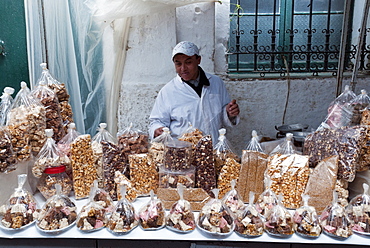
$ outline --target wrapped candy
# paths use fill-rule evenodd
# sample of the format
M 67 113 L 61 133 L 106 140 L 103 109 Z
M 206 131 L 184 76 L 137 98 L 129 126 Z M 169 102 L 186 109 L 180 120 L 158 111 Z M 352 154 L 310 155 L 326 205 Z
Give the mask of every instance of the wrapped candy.
M 344 207 L 338 204 L 338 199 L 337 192 L 333 190 L 333 200 L 331 204 L 327 206 L 320 216 L 321 225 L 325 234 L 332 237 L 340 239 L 346 239 L 352 235 L 351 223 L 345 211 Z
M 185 200 L 183 196 L 184 191 L 184 187 L 182 184 L 178 184 L 177 189 L 178 194 L 180 198 L 180 199 L 171 206 L 170 211 L 167 217 L 166 218 L 166 227 L 171 230 L 176 231 L 174 232 L 187 233 L 193 231 L 196 227 L 195 218 L 190 205 L 189 201 Z
M 32 224 L 37 219 L 38 213 L 37 207 L 37 203 L 32 194 L 25 189 L 23 187 L 27 179 L 27 174 L 22 174 L 18 176 L 18 187 L 14 191 L 7 201 L 5 206 L 1 207 L 4 211 L 3 216 L 1 220 L 1 227 L 10 230 L 17 230 L 22 229 Z
M 56 189 L 56 195 L 55 195 L 47 200 L 41 210 L 36 223 L 36 227 L 43 232 L 57 234 L 67 230 L 74 225 L 77 218 L 77 208 L 74 202 L 69 198 L 61 193 L 61 187 L 58 183 L 55 187 Z
M 322 228 L 321 229 L 319 218 L 314 207 L 308 205 L 308 199 L 310 198 L 309 195 L 302 195 L 303 202 L 304 202 L 303 206 L 297 209 L 296 210 L 293 216 L 294 226 L 294 231 L 299 235 L 304 237 L 315 238 L 319 236 L 321 234 Z
M 235 188 L 236 182 L 235 180 L 232 180 L 230 184 L 231 184 L 231 190 L 224 195 L 222 199 L 222 201 L 231 211 L 234 215 L 235 216 L 237 216 L 239 212 L 243 211 L 244 207 L 245 207 L 241 197 Z
M 276 194 L 272 191 L 270 187 L 272 182 L 269 176 L 266 176 L 265 181 L 266 188 L 259 196 L 256 202 L 256 204 L 255 206 L 257 210 L 261 215 L 265 217 L 267 213 L 268 212 L 275 206 L 277 205 L 278 201 Z
M 364 183 L 363 186 L 363 194 L 358 195 L 353 198 L 352 199 L 346 209 L 347 214 L 353 225 L 352 227 L 352 231 L 356 233 L 361 234 L 370 235 L 370 222 L 369 224 L 370 216 L 370 195 L 368 194 L 369 186 L 368 184 Z
M 273 151 L 271 151 L 270 156 L 277 154 L 287 155 L 292 154 L 297 154 L 297 148 L 294 146 L 293 141 L 293 134 L 291 133 L 287 133 L 286 136 L 285 140 L 281 144 L 277 145 Z
M 108 222 L 107 226 L 108 230 L 115 234 L 124 234 L 128 233 L 138 226 L 138 222 L 134 207 L 133 206 L 126 198 L 126 186 L 122 185 L 121 184 L 120 191 L 122 196 L 123 196 L 121 200 L 118 201 L 114 209 L 112 214 L 109 219 Z
M 283 237 L 284 238 L 289 237 L 294 233 L 292 216 L 291 215 L 286 208 L 282 205 L 283 196 L 279 194 L 278 200 L 278 204 L 272 207 L 273 208 L 269 211 L 268 211 L 265 217 L 264 230 L 270 235 L 274 236 Z
M 106 202 L 98 201 L 93 200 L 97 194 L 97 181 L 95 180 L 90 192 L 89 198 L 89 202 L 83 206 L 77 218 L 76 224 L 79 230 L 89 232 L 99 230 L 106 226 L 108 219 L 108 215 L 112 214 L 113 206 L 111 201 L 107 207 Z
M 0 111 L 0 125 L 2 126 L 6 125 L 9 111 L 10 111 L 12 104 L 14 100 L 12 96 L 11 96 L 14 92 L 14 88 L 10 87 L 5 87 L 2 95 L 0 98 L 1 98 Z
M 233 215 L 229 208 L 218 198 L 218 189 L 213 189 L 212 191 L 215 198 L 211 198 L 202 208 L 199 214 L 197 224 L 201 231 L 207 234 L 219 236 L 225 236 L 229 235 L 234 231 L 235 225 Z
M 244 237 L 257 237 L 262 235 L 264 231 L 264 225 L 263 216 L 260 215 L 255 207 L 254 203 L 254 192 L 251 191 L 249 195 L 250 203 L 243 209 L 244 210 L 239 212 L 235 220 L 235 232 L 239 235 L 243 236 Z
M 169 128 L 165 127 L 163 129 L 163 133 L 157 137 L 153 139 L 150 143 L 150 147 L 148 152 L 152 161 L 158 170 L 160 166 L 160 165 L 164 163 L 164 157 L 165 143 L 174 141 L 173 140 Z
M 145 204 L 140 208 L 139 215 L 139 221 L 140 225 L 143 230 L 155 230 L 163 228 L 165 225 L 165 210 L 163 204 L 161 200 L 154 197 L 154 193 L 152 189 L 150 192 L 150 198 L 149 202 Z

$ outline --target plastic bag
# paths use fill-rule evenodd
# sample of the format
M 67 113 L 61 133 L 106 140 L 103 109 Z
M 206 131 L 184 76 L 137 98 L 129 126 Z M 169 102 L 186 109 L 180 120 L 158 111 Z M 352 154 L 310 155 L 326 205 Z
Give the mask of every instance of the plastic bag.
M 288 210 L 284 207 L 282 203 L 283 197 L 282 195 L 279 195 L 278 200 L 278 204 L 274 206 L 266 213 L 264 227 L 265 231 L 270 235 L 284 238 L 289 237 L 294 233 L 292 216 L 291 215 Z
M 105 123 L 101 123 L 100 122 L 99 127 L 97 134 L 92 138 L 92 146 L 94 158 L 94 162 L 97 170 L 97 174 L 99 187 L 104 188 L 104 175 L 103 156 L 103 142 L 105 146 L 116 145 L 117 145 L 117 143 L 116 138 L 115 138 L 106 130 L 107 124 Z
M 78 228 L 82 231 L 90 232 L 99 230 L 105 227 L 108 221 L 108 215 L 112 213 L 113 207 L 112 203 L 107 207 L 103 206 L 102 202 L 98 202 L 94 200 L 97 192 L 97 182 L 95 179 L 94 185 L 91 189 L 89 197 L 89 202 L 83 206 L 77 218 L 76 224 Z M 105 201 L 104 204 L 105 206 Z
M 10 135 L 5 127 L 0 126 L 0 172 L 8 173 L 16 169 L 17 167 L 17 163 L 16 154 L 14 153 Z
M 370 226 L 369 219 L 370 199 L 370 195 L 368 194 L 369 186 L 368 184 L 364 183 L 363 186 L 363 193 L 358 195 L 353 198 L 352 199 L 346 209 L 349 219 L 352 223 L 352 231 L 356 233 L 368 235 L 370 234 Z
M 234 159 L 232 158 L 227 158 L 223 167 L 222 168 L 217 181 L 217 184 L 220 191 L 219 193 L 220 197 L 223 197 L 229 190 L 233 189 L 232 182 L 235 181 L 235 184 L 239 179 L 244 180 L 246 179 L 244 178 L 240 178 L 240 174 L 241 164 Z M 242 199 L 242 197 L 239 198 Z
M 137 191 L 140 196 L 145 196 L 149 195 L 149 194 L 152 189 L 156 194 L 158 189 L 159 179 L 159 175 L 155 165 L 151 163 L 147 153 L 143 154 L 132 154 L 128 156 L 129 160 L 130 176 L 131 182 L 133 186 Z
M 74 202 L 69 198 L 61 193 L 61 186 L 58 184 L 56 184 L 56 195 L 55 195 L 47 200 L 41 210 L 37 220 L 36 226 L 40 231 L 53 234 L 60 233 L 67 230 L 75 224 L 77 217 L 77 208 Z
M 70 146 L 73 141 L 79 136 L 82 134 L 80 133 L 76 130 L 75 123 L 70 123 L 68 126 L 68 130 L 66 135 L 58 142 L 57 146 L 60 152 L 61 152 L 67 156 L 69 157 L 70 155 L 70 151 L 71 147 Z
M 218 141 L 215 145 L 214 148 L 214 155 L 216 172 L 216 176 L 218 177 L 220 173 L 222 168 L 225 164 L 227 158 L 233 158 L 235 161 L 240 162 L 240 159 L 236 154 L 230 143 L 227 139 L 225 135 L 227 130 L 223 128 L 219 130 L 219 134 Z
M 352 113 L 351 122 L 348 124 L 352 126 L 356 125 L 359 125 L 361 121 L 362 115 L 362 111 L 363 111 L 370 106 L 370 98 L 367 94 L 366 90 L 361 90 L 361 94 L 360 94 L 353 99 L 350 103 L 351 109 L 352 109 Z
M 43 146 L 46 140 L 45 132 L 46 126 L 45 108 L 41 103 L 30 94 L 30 90 L 25 82 L 21 81 L 21 88 L 15 97 L 11 109 L 8 114 L 7 126 L 13 137 L 13 148 L 16 148 L 19 161 L 30 159 L 31 151 L 34 156 L 36 156 Z
M 138 218 L 136 215 L 134 207 L 125 197 L 126 193 L 126 186 L 122 185 L 121 184 L 120 189 L 121 195 L 123 196 L 121 200 L 118 201 L 114 209 L 112 214 L 109 219 L 108 222 L 107 226 L 108 230 L 115 234 L 124 234 L 128 233 L 138 226 Z
M 32 224 L 36 219 L 38 215 L 37 203 L 32 194 L 25 189 L 23 187 L 27 179 L 27 174 L 18 175 L 18 186 L 11 195 L 7 201 L 5 207 L 5 212 L 2 217 L 1 222 L 2 226 L 8 229 L 22 229 Z
M 140 208 L 139 215 L 139 221 L 140 225 L 143 230 L 156 230 L 164 227 L 165 225 L 165 210 L 162 201 L 159 199 L 154 197 L 154 194 L 153 189 L 150 193 L 150 198 L 149 202 L 144 205 Z
M 2 126 L 6 125 L 9 111 L 10 111 L 14 98 L 11 96 L 14 92 L 14 88 L 10 87 L 5 87 L 2 95 L 0 98 L 1 98 L 0 109 L 0 125 Z
M 126 160 L 125 166 L 125 170 L 124 172 L 126 177 L 130 178 L 130 174 L 128 160 L 128 155 L 133 154 L 147 153 L 148 152 L 149 144 L 149 138 L 148 134 L 141 131 L 137 129 L 134 129 L 132 123 L 130 123 L 129 127 L 118 133 L 118 145 L 122 153 L 122 155 Z
M 115 174 L 114 178 L 114 182 L 117 186 L 117 188 L 122 188 L 120 187 L 125 186 L 126 190 L 125 191 L 125 195 L 122 195 L 120 191 L 117 192 L 117 199 L 120 200 L 124 197 L 131 202 L 135 201 L 138 195 L 138 193 L 136 189 L 133 186 L 130 180 L 126 177 L 120 171 L 116 171 Z
M 245 149 L 245 150 L 250 151 L 254 151 L 258 152 L 265 153 L 261 146 L 261 145 L 258 138 L 257 132 L 254 130 L 252 130 L 252 137 L 248 144 L 247 145 Z
M 257 200 L 255 206 L 257 210 L 261 215 L 265 217 L 270 210 L 278 203 L 278 199 L 276 195 L 271 189 L 271 184 L 272 182 L 269 176 L 267 175 L 265 179 L 265 185 L 266 189 L 259 195 Z
M 317 237 L 321 234 L 322 230 L 319 218 L 314 207 L 308 205 L 308 199 L 311 198 L 307 195 L 302 195 L 303 203 L 304 201 L 303 206 L 297 209 L 296 210 L 293 216 L 294 226 L 294 231 L 299 235 L 305 237 Z
M 53 129 L 54 134 L 53 137 L 56 142 L 58 142 L 65 135 L 65 131 L 63 125 L 63 121 L 61 117 L 59 103 L 58 99 L 53 91 L 47 86 L 45 81 L 40 81 L 38 86 L 34 88 L 31 92 L 32 96 L 40 101 L 43 106 L 45 107 L 46 111 L 45 116 L 46 114 L 46 129 Z
M 155 165 L 157 169 L 158 170 L 160 166 L 164 163 L 164 156 L 165 144 L 174 140 L 171 135 L 169 128 L 165 127 L 163 129 L 163 133 L 155 138 L 151 141 L 149 151 L 148 151 L 152 161 Z
M 180 182 L 177 186 L 177 191 L 180 198 L 180 199 L 171 206 L 169 213 L 166 218 L 166 227 L 171 230 L 177 232 L 183 233 L 187 233 L 193 231 L 196 227 L 195 219 L 194 214 L 191 208 L 189 201 L 185 200 L 183 196 L 184 192 L 184 187 Z
M 320 216 L 321 225 L 325 234 L 332 237 L 342 239 L 346 239 L 352 235 L 351 224 L 347 214 L 346 214 L 345 210 L 342 206 L 338 204 L 338 196 L 336 191 L 333 191 L 333 200 L 331 204 L 327 206 Z
M 320 125 L 317 130 L 318 131 L 325 129 L 333 129 L 349 125 L 350 122 L 352 117 L 352 109 L 350 105 L 350 103 L 356 96 L 353 91 L 351 91 L 348 85 L 346 85 L 344 91 L 329 105 L 328 109 L 328 113 L 325 119 Z
M 275 147 L 275 148 L 269 155 L 271 156 L 277 154 L 287 155 L 290 154 L 297 154 L 297 148 L 294 146 L 293 141 L 293 134 L 291 133 L 287 133 L 284 142 L 283 142 Z
M 240 212 L 244 210 L 244 203 L 242 200 L 241 196 L 240 196 L 235 188 L 236 182 L 235 180 L 232 180 L 230 184 L 231 186 L 231 190 L 229 191 L 223 196 L 222 201 L 231 211 L 234 215 L 235 218 L 239 213 Z
M 98 182 L 96 179 L 93 184 L 93 186 L 91 190 L 92 194 L 93 194 L 92 199 L 94 201 L 98 204 L 102 206 L 105 210 L 106 214 L 111 214 L 113 210 L 114 206 L 114 202 L 113 201 L 107 192 L 103 189 L 99 188 Z
M 262 235 L 264 231 L 264 223 L 263 216 L 260 215 L 257 210 L 253 202 L 254 202 L 254 192 L 251 191 L 249 194 L 250 203 L 246 205 L 246 207 L 242 210 L 244 211 L 239 212 L 235 220 L 235 232 L 239 235 L 243 236 L 244 237 L 257 237 Z
M 219 236 L 225 236 L 229 235 L 234 231 L 235 225 L 233 215 L 229 208 L 218 198 L 218 189 L 213 189 L 212 192 L 215 197 L 216 198 L 212 198 L 204 205 L 199 213 L 197 224 L 200 229 L 207 234 Z
M 189 122 L 189 126 L 185 131 L 185 132 L 180 135 L 179 140 L 189 142 L 193 144 L 193 147 L 195 147 L 199 141 L 203 136 L 203 132 L 197 128 L 195 127 Z

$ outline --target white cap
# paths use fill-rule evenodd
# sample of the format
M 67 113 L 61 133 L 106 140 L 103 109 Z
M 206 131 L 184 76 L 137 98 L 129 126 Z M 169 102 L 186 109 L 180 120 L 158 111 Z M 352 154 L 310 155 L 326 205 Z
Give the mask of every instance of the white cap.
M 199 50 L 197 46 L 193 43 L 188 41 L 182 41 L 175 46 L 172 52 L 172 60 L 173 60 L 175 55 L 180 54 L 184 54 L 188 56 L 198 55 L 199 57 Z

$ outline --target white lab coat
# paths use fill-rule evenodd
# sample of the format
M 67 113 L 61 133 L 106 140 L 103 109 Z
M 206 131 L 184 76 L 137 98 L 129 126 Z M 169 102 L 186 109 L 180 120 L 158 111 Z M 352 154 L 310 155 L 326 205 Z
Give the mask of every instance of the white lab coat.
M 152 139 L 155 131 L 158 127 L 169 127 L 172 137 L 178 137 L 186 131 L 190 122 L 196 128 L 200 130 L 206 135 L 211 135 L 213 142 L 217 142 L 218 136 L 218 131 L 220 128 L 233 125 L 227 116 L 226 105 L 231 101 L 222 79 L 217 76 L 207 73 L 205 73 L 210 83 L 210 86 L 203 86 L 201 97 L 186 83 L 182 81 L 178 75 L 164 86 L 160 91 L 157 97 L 150 116 L 149 134 Z M 237 116 L 235 125 L 240 121 Z

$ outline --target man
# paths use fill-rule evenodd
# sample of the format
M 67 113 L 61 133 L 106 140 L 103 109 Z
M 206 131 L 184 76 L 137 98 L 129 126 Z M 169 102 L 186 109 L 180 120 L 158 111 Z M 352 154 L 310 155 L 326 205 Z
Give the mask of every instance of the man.
M 231 101 L 223 81 L 217 76 L 211 74 L 205 73 L 199 65 L 201 61 L 198 48 L 194 43 L 186 41 L 182 41 L 175 46 L 172 53 L 172 59 L 174 63 L 177 74 L 177 76 L 165 85 L 160 91 L 157 97 L 150 116 L 149 135 L 153 138 L 163 133 L 163 127 L 168 127 L 173 137 L 177 137 L 184 133 L 190 124 L 202 131 L 206 135 L 212 135 L 213 142 L 216 142 L 218 137 L 218 131 L 221 127 L 236 125 L 239 121 L 239 107 L 235 100 Z

